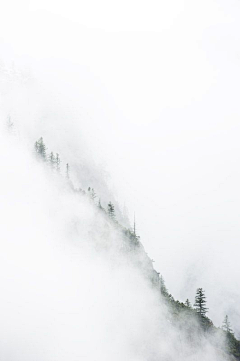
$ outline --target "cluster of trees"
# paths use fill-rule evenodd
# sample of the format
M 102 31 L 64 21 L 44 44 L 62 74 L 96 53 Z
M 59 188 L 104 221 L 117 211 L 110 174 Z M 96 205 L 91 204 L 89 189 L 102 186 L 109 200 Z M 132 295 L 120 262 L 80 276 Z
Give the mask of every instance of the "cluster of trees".
M 183 303 L 174 300 L 173 296 L 169 294 L 162 276 L 153 269 L 154 278 L 153 276 L 152 281 L 155 285 L 160 285 L 160 292 L 170 306 L 174 315 L 180 315 L 184 311 L 188 310 L 188 317 L 198 317 L 200 327 L 204 332 L 214 328 L 212 321 L 207 316 L 208 309 L 206 306 L 206 298 L 204 290 L 202 288 L 198 288 L 196 292 L 195 301 L 193 307 L 188 299 Z M 134 224 L 133 229 L 124 228 L 116 220 L 115 208 L 112 202 L 108 202 L 107 209 L 102 208 L 100 197 L 97 206 L 102 211 L 106 214 L 117 227 L 121 229 L 124 234 L 130 242 L 132 246 L 139 246 L 139 237 L 136 233 L 135 215 L 134 218 Z M 53 152 L 47 155 L 47 149 L 42 137 L 37 141 L 35 143 L 35 151 L 38 157 L 45 162 L 54 170 L 60 173 L 60 169 L 61 161 L 58 153 L 54 154 Z M 228 347 L 227 352 L 240 359 L 240 342 L 235 337 L 230 324 L 228 316 L 226 315 L 221 329 L 226 335 L 228 342 Z M 70 183 L 74 191 L 79 192 L 85 195 L 87 194 L 96 206 L 96 200 L 97 196 L 94 188 L 88 187 L 87 193 L 81 189 L 75 189 L 71 182 Z M 70 179 L 69 164 L 66 164 L 65 172 L 66 178 L 70 181 Z
M 55 170 L 60 173 L 61 167 L 60 168 L 61 162 L 60 157 L 58 153 L 54 154 L 55 153 L 51 152 L 47 155 L 47 148 L 43 140 L 43 137 L 41 137 L 36 141 L 34 146 L 37 157 L 42 161 L 47 163 L 51 168 L 51 169 Z M 115 222 L 116 222 L 115 208 L 112 202 L 107 203 L 107 211 L 103 208 L 101 204 L 101 200 L 99 199 L 98 205 L 99 209 L 100 209 L 106 212 L 111 220 Z M 88 187 L 87 195 L 91 198 L 94 202 L 97 196 L 95 191 L 94 188 Z M 68 162 L 65 167 L 65 172 L 66 178 L 70 180 L 70 168 Z M 82 193 L 82 194 L 86 194 L 87 193 L 83 190 L 79 188 L 78 190 L 74 189 L 74 191 L 78 191 Z M 135 234 L 135 220 L 134 222 L 134 236 Z M 129 232 L 131 233 L 130 229 Z
M 174 300 L 171 294 L 169 294 L 162 276 L 159 276 L 160 286 L 160 291 L 166 301 L 170 306 L 171 311 L 175 318 L 181 319 L 181 315 L 187 314 L 187 318 L 189 321 L 189 326 L 185 324 L 184 325 L 185 328 L 189 327 L 189 331 L 191 333 L 192 331 L 190 319 L 198 318 L 199 324 L 200 329 L 204 332 L 224 332 L 226 340 L 226 348 L 224 348 L 224 351 L 230 354 L 235 356 L 235 358 L 240 360 L 240 341 L 237 340 L 232 329 L 229 319 L 228 315 L 225 316 L 222 324 L 221 328 L 216 328 L 211 321 L 207 316 L 208 311 L 206 298 L 205 291 L 201 288 L 196 289 L 195 302 L 192 307 L 190 300 L 188 299 L 183 303 Z
M 35 142 L 35 151 L 38 157 L 43 161 L 49 164 L 51 168 L 57 171 L 58 172 L 60 172 L 60 166 L 61 162 L 60 157 L 58 153 L 54 154 L 53 152 L 50 152 L 50 154 L 47 154 L 47 148 L 44 142 L 42 137 L 41 136 L 39 140 Z M 69 178 L 69 165 L 67 162 L 66 167 L 66 177 Z
M 112 202 L 109 202 L 107 206 L 107 213 L 112 220 L 114 221 L 116 220 L 115 209 L 114 204 L 113 206 Z M 97 196 L 95 192 L 94 188 L 89 187 L 88 190 L 88 194 L 90 198 L 94 201 Z M 100 197 L 98 203 L 98 205 L 99 209 L 104 210 L 103 206 L 102 208 Z
M 194 308 L 192 306 L 188 298 L 185 302 L 185 306 L 191 309 L 195 310 L 195 311 L 202 321 L 203 326 L 204 324 L 204 320 L 209 320 L 207 317 L 207 313 L 209 309 L 206 306 L 207 302 L 206 301 L 206 297 L 205 292 L 202 288 L 198 288 L 196 291 L 195 299 Z M 222 328 L 222 330 L 227 331 L 225 332 L 234 334 L 233 333 L 229 320 L 228 315 L 226 315 L 223 321 Z
M 208 311 L 208 309 L 206 306 L 206 298 L 204 290 L 202 288 L 198 288 L 196 292 L 195 301 L 194 306 L 197 313 L 202 319 L 206 319 L 207 317 L 206 315 Z M 234 334 L 229 321 L 228 315 L 227 314 L 224 318 L 221 329 L 230 334 Z M 188 303 L 188 307 L 191 307 L 190 303 L 187 299 L 185 303 L 187 305 Z

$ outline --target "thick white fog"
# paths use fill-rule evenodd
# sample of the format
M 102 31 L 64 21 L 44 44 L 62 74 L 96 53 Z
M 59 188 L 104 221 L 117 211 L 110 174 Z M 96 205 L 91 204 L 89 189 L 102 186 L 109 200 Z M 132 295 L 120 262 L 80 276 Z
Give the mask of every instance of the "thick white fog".
M 3 227 L 1 273 L 4 277 L 2 307 L 8 329 L 4 331 L 4 359 L 15 360 L 20 351 L 24 360 L 33 353 L 38 360 L 67 359 L 75 358 L 96 359 L 137 360 L 156 359 L 165 346 L 169 352 L 169 343 L 164 341 L 158 349 L 151 348 L 154 356 L 142 350 L 137 352 L 135 345 L 160 344 L 157 340 L 162 339 L 161 328 L 157 331 L 156 320 L 163 319 L 167 323 L 164 311 L 136 268 L 125 264 L 125 259 L 116 260 L 113 252 L 99 256 L 94 249 L 98 243 L 111 242 L 112 234 L 105 238 L 97 234 L 97 229 L 106 226 L 100 218 L 95 225 L 95 212 L 86 201 L 79 202 L 68 193 L 66 184 L 43 170 L 32 157 L 33 144 L 42 135 L 49 151 L 59 152 L 63 165 L 69 161 L 72 181 L 79 188 L 93 187 L 104 206 L 110 200 L 115 203 L 119 220 L 127 222 L 121 213 L 128 212 L 131 223 L 136 212 L 137 229 L 146 251 L 154 261 L 154 267 L 163 275 L 170 293 L 181 301 L 194 300 L 196 288 L 201 286 L 206 292 L 210 317 L 218 327 L 227 313 L 236 334 L 240 338 L 239 229 L 239 153 L 239 89 L 240 79 L 239 56 L 240 5 L 238 1 L 211 0 L 199 2 L 195 1 L 123 1 L 114 3 L 109 1 L 18 1 L 10 0 L 0 13 L 1 123 L 3 128 L 9 115 L 14 123 L 14 135 L 9 137 L 4 129 L 1 136 L 1 163 L 2 167 L 1 200 Z M 118 339 L 114 339 L 116 323 L 120 323 Z M 81 348 L 74 329 L 82 335 Z M 205 359 L 213 360 L 212 354 L 205 352 Z M 133 315 L 130 307 L 134 304 L 138 305 Z M 141 333 L 132 338 L 137 328 Z M 16 349 L 11 348 L 15 336 Z M 171 328 L 171 338 L 176 333 Z
M 127 250 L 123 236 L 117 231 L 106 215 L 101 212 L 89 197 L 77 194 L 72 189 L 64 174 L 59 175 L 50 170 L 48 166 L 38 161 L 28 145 L 16 124 L 9 129 L 4 121 L 1 125 L 0 140 L 0 158 L 3 171 L 1 177 L 0 206 L 1 222 L 0 267 L 1 298 L 0 300 L 1 334 L 0 351 L 1 359 L 8 361 L 23 360 L 64 360 L 75 361 L 80 359 L 89 360 L 187 360 L 226 360 L 222 352 L 215 349 L 214 344 L 223 345 L 225 341 L 218 336 L 212 340 L 199 337 L 195 332 L 190 339 L 170 321 L 171 317 L 157 290 L 153 288 L 147 276 L 152 267 L 142 250 L 132 252 Z M 6 119 L 3 111 L 0 120 Z M 187 320 L 189 328 L 193 321 Z

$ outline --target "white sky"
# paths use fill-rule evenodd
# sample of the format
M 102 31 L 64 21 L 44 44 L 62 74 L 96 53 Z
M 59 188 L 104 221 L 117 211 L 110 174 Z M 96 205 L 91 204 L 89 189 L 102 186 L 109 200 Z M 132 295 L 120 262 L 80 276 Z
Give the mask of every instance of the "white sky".
M 83 125 L 83 132 L 97 160 L 104 161 L 119 195 L 120 202 L 126 202 L 131 212 L 136 211 L 139 231 L 146 250 L 155 261 L 156 267 L 164 276 L 171 293 L 183 299 L 190 297 L 192 302 L 196 287 L 202 287 L 206 290 L 213 319 L 220 323 L 226 311 L 233 314 L 235 327 L 239 323 L 240 315 L 236 313 L 240 303 L 238 262 L 240 230 L 239 225 L 240 196 L 239 189 L 240 180 L 239 105 L 240 83 L 240 2 L 231 0 L 186 1 L 180 0 L 160 1 L 55 1 L 51 0 L 11 1 L 4 5 L 5 11 L 0 14 L 0 36 L 4 61 L 14 60 L 18 64 L 40 69 L 45 79 L 49 71 L 49 82 L 64 85 L 66 93 L 76 104 L 78 97 L 89 117 Z M 231 298 L 233 305 L 220 304 L 217 300 L 223 292 Z M 68 98 L 65 104 L 72 104 Z

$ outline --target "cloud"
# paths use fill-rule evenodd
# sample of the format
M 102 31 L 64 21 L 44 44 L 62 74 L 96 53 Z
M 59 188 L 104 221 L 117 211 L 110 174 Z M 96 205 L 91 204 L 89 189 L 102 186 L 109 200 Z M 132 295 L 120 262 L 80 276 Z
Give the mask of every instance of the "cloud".
M 158 360 L 187 359 L 192 361 L 199 357 L 204 360 L 225 359 L 214 347 L 212 342 L 195 335 L 191 341 L 171 320 L 171 316 L 158 291 L 153 288 L 148 277 L 152 264 L 141 247 L 138 252 L 130 252 L 123 236 L 86 196 L 80 195 L 72 191 L 64 175 L 58 175 L 50 171 L 49 167 L 37 161 L 30 145 L 33 133 L 44 129 L 51 145 L 51 139 L 57 142 L 51 129 L 40 122 L 42 111 L 42 97 L 36 97 L 36 91 L 29 91 L 35 88 L 23 86 L 24 92 L 17 93 L 23 85 L 10 87 L 3 99 L 8 99 L 1 111 L 0 157 L 3 171 L 1 181 L 0 208 L 1 218 L 0 267 L 2 296 L 0 302 L 2 325 L 1 332 L 1 357 L 5 360 L 25 359 L 48 360 L 74 360 L 82 358 L 86 360 Z M 9 104 L 12 110 L 11 119 L 14 124 L 9 133 L 6 126 Z M 30 117 L 25 97 L 31 100 Z M 64 122 L 60 119 L 57 130 L 64 126 Z M 196 344 L 196 337 L 199 347 L 191 347 Z M 32 120 L 36 129 L 32 128 Z M 220 342 L 217 338 L 214 342 Z

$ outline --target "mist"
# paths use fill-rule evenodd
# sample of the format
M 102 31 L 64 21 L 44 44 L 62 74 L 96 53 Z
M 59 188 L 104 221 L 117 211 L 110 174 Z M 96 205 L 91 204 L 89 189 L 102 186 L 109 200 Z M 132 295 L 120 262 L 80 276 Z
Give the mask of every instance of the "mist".
M 148 278 L 153 266 L 141 247 L 136 253 L 130 250 L 124 238 L 106 217 L 87 196 L 77 195 L 73 192 L 64 174 L 53 173 L 46 164 L 40 162 L 18 135 L 16 126 L 9 131 L 4 122 L 1 131 L 1 163 L 4 170 L 2 174 L 1 201 L 0 211 L 1 217 L 1 302 L 1 358 L 5 360 L 76 360 L 80 358 L 87 360 L 126 360 L 166 360 L 183 359 L 195 360 L 200 357 L 206 360 L 226 360 L 225 356 L 215 349 L 214 345 L 226 342 L 217 336 L 213 343 L 195 334 L 190 340 L 172 324 L 170 314 L 159 293 L 152 286 Z
M 25 317 L 26 325 L 16 333 L 16 344 L 26 352 L 23 339 L 39 321 L 39 337 L 33 339 L 33 349 L 46 347 L 46 354 L 39 353 L 38 359 L 69 358 L 69 349 L 75 349 L 72 360 L 80 355 L 80 349 L 70 340 L 59 353 L 48 336 L 61 328 L 59 314 L 63 313 L 69 328 L 80 327 L 79 332 L 84 338 L 83 344 L 89 345 L 91 337 L 95 339 L 103 359 L 112 357 L 121 359 L 151 359 L 152 355 L 142 353 L 138 355 L 124 346 L 132 337 L 120 337 L 121 346 L 116 347 L 117 341 L 109 341 L 109 324 L 102 319 L 116 317 L 124 329 L 124 323 L 142 329 L 151 324 L 152 333 L 141 335 L 132 342 L 140 343 L 147 338 L 154 340 L 163 339 L 161 331 L 156 331 L 155 321 L 162 317 L 167 325 L 164 307 L 135 266 L 130 266 L 117 249 L 100 256 L 95 253 L 96 244 L 112 244 L 112 238 L 119 237 L 110 232 L 106 239 L 96 235 L 106 221 L 95 224 L 95 210 L 85 201 L 76 201 L 68 192 L 65 184 L 42 170 L 32 157 L 34 142 L 42 135 L 49 150 L 60 153 L 64 174 L 64 165 L 69 162 L 73 186 L 84 188 L 93 187 L 104 206 L 111 200 L 115 205 L 119 221 L 128 226 L 133 225 L 133 214 L 136 213 L 137 230 L 146 251 L 154 263 L 154 267 L 163 275 L 170 292 L 182 302 L 189 298 L 193 303 L 197 286 L 206 290 L 210 318 L 220 327 L 224 316 L 228 314 L 235 333 L 240 336 L 239 291 L 239 229 L 238 220 L 239 198 L 239 141 L 239 40 L 239 3 L 235 1 L 181 2 L 137 4 L 133 1 L 115 7 L 104 1 L 100 6 L 91 2 L 94 11 L 86 4 L 70 1 L 67 7 L 64 2 L 12 1 L 5 5 L 1 17 L 1 116 L 3 128 L 9 115 L 14 124 L 14 136 L 9 138 L 4 129 L 1 143 L 3 159 L 2 211 L 5 216 L 3 246 L 2 274 L 12 273 L 13 283 L 4 280 L 6 295 L 12 292 L 13 310 L 5 313 L 13 319 L 8 321 L 10 334 L 14 324 L 14 317 Z M 131 322 L 127 313 L 125 321 L 119 316 L 140 300 L 143 299 Z M 123 302 L 119 308 L 108 309 L 109 296 L 118 305 L 118 293 L 123 294 Z M 83 357 L 93 359 L 98 354 L 86 346 L 81 346 Z M 81 303 L 82 310 L 73 323 L 69 308 L 76 308 Z M 56 299 L 65 299 L 65 288 L 70 296 L 55 309 Z M 96 293 L 99 302 L 86 312 Z M 56 346 L 68 334 L 56 335 Z M 22 279 L 24 292 L 20 291 L 18 276 Z M 116 349 L 124 350 L 125 354 L 115 356 Z M 42 331 L 50 318 L 49 331 Z M 28 292 L 39 284 L 35 295 Z M 103 326 L 104 331 L 96 329 L 94 337 L 91 330 Z M 106 340 L 96 341 L 102 332 Z M 37 309 L 42 309 L 38 317 L 33 319 Z M 150 310 L 150 315 L 142 316 L 142 311 Z M 28 297 L 31 302 L 30 310 L 26 306 Z M 81 285 L 81 291 L 75 291 L 76 284 Z M 8 304 L 9 296 L 3 302 L 3 308 Z M 46 298 L 40 306 L 41 293 Z M 175 330 L 170 330 L 171 338 L 175 337 Z M 17 357 L 8 350 L 10 359 Z M 89 281 L 81 276 L 89 273 Z M 10 228 L 13 219 L 17 227 Z M 109 294 L 102 293 L 105 288 L 109 289 Z M 144 326 L 138 326 L 142 317 Z M 81 294 L 88 294 L 83 301 Z M 23 298 L 17 302 L 20 292 Z

